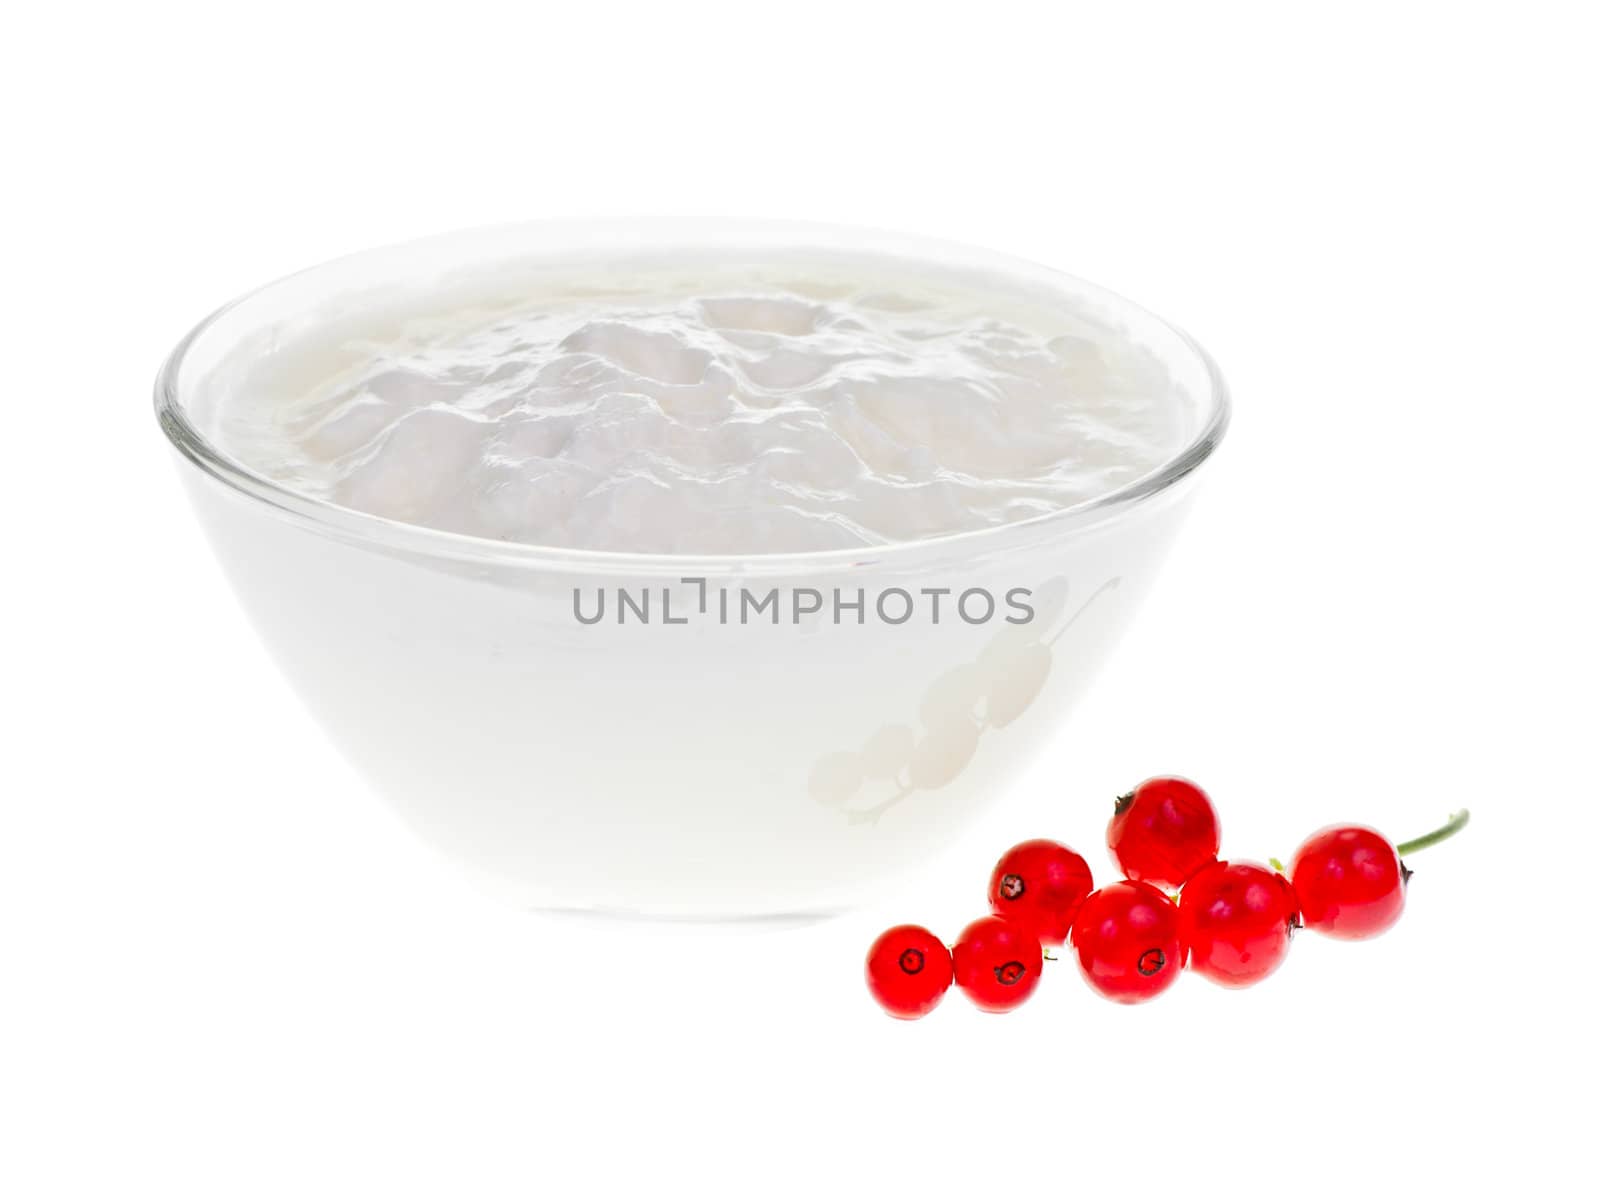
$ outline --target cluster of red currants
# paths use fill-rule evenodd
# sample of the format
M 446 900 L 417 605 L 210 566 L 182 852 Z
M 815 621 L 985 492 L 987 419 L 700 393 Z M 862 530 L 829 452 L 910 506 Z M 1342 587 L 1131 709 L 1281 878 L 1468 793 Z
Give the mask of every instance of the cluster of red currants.
M 1043 839 L 1021 843 L 1004 854 L 991 875 L 988 896 L 991 914 L 968 925 L 951 949 L 923 926 L 895 926 L 877 939 L 866 958 L 868 990 L 890 1015 L 911 1020 L 935 1008 L 953 981 L 983 1011 L 1011 1011 L 1034 993 L 1049 948 L 1070 943 L 1084 980 L 1101 995 L 1125 1004 L 1147 1001 L 1170 987 L 1184 966 L 1225 987 L 1242 988 L 1265 978 L 1284 961 L 1294 930 L 1304 927 L 1341 939 L 1365 939 L 1385 931 L 1400 917 L 1411 873 L 1400 857 L 1439 841 L 1466 825 L 1467 813 L 1461 810 L 1444 828 L 1398 847 L 1372 828 L 1355 825 L 1326 827 L 1300 845 L 1285 876 L 1279 865 L 1219 860 L 1220 834 L 1216 811 L 1203 789 L 1179 777 L 1152 778 L 1118 800 L 1107 833 L 1109 853 L 1125 879 L 1096 890 L 1084 857 L 1064 845 Z

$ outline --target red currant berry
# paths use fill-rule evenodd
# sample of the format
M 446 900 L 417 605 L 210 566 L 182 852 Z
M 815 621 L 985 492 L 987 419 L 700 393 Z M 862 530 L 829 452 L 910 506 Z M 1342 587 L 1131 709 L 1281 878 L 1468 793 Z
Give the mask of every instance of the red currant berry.
M 1378 832 L 1360 825 L 1326 827 L 1306 840 L 1294 855 L 1289 871 L 1305 927 L 1338 938 L 1356 940 L 1378 935 L 1398 921 L 1404 905 L 1406 881 L 1410 875 L 1393 844 Z
M 884 1010 L 896 1018 L 915 1019 L 927 1014 L 939 1004 L 952 981 L 952 959 L 949 951 L 931 932 L 921 926 L 901 925 L 884 932 L 872 945 L 866 960 L 866 979 L 869 990 Z
M 1180 939 L 1190 968 L 1218 984 L 1235 989 L 1251 985 L 1272 973 L 1286 957 L 1298 916 L 1295 895 L 1287 879 L 1268 867 L 1248 862 L 1219 862 L 1198 872 L 1184 885 L 1178 906 Z
M 1008 850 L 995 867 L 989 882 L 988 897 L 993 914 L 1010 919 L 1034 933 L 1042 944 L 1058 947 L 1066 941 L 1073 918 L 1083 900 L 1093 889 L 1092 873 L 1086 861 L 1070 848 L 1048 840 L 1038 839 L 1024 842 Z
M 1037 986 L 1043 962 L 1041 944 L 1029 930 L 1007 918 L 989 916 L 976 920 L 967 926 L 953 948 L 954 981 L 980 1009 L 992 1012 L 1009 1011 L 1025 1002 Z
M 1113 860 L 1127 878 L 1177 891 L 1189 877 L 1215 860 L 1221 843 L 1217 815 L 1207 795 L 1198 786 L 1182 778 L 1162 777 L 1145 781 L 1132 792 L 1118 798 L 1113 817 L 1107 829 L 1107 843 Z
M 1070 937 L 1083 977 L 1093 989 L 1116 1002 L 1133 1003 L 1148 1001 L 1176 981 L 1181 965 L 1178 908 L 1161 890 L 1141 882 L 1121 881 L 1090 894 L 1078 911 Z

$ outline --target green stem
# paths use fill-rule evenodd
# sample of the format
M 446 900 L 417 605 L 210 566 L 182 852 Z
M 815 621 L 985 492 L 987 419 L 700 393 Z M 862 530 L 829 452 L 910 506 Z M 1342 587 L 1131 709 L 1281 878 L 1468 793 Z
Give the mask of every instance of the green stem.
M 1470 817 L 1469 810 L 1463 809 L 1452 814 L 1448 822 L 1438 829 L 1398 845 L 1397 850 L 1400 856 L 1404 857 L 1448 839 L 1466 826 Z

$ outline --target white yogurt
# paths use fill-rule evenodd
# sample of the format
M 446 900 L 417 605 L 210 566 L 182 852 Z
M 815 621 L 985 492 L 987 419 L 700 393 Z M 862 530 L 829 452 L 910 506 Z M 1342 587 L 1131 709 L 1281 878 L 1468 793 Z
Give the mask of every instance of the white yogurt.
M 1151 586 L 1226 417 L 1226 398 L 1205 354 L 1154 316 L 1081 281 L 975 250 L 883 234 L 781 223 L 633 221 L 532 224 L 456 234 L 338 259 L 255 291 L 196 328 L 157 381 L 157 407 L 205 531 L 274 657 L 341 752 L 427 842 L 521 905 L 700 918 L 820 915 L 869 898 L 934 856 L 1017 781 L 1086 689 Z M 1142 476 L 1149 486 L 1078 519 L 1003 525 L 1103 495 Z M 992 620 L 970 621 L 960 599 L 973 593 L 998 599 Z M 1032 622 L 1010 623 L 1016 588 L 1027 589 Z M 746 621 L 745 594 L 768 597 L 771 613 Z M 622 596 L 655 600 L 630 618 Z M 678 555 L 615 556 L 593 548 Z
M 591 262 L 511 268 L 441 282 L 407 295 L 355 295 L 243 347 L 215 372 L 209 426 L 222 450 L 258 472 L 341 506 L 421 526 L 525 544 L 650 553 L 757 553 L 876 546 L 1010 523 L 1098 497 L 1155 470 L 1190 438 L 1191 407 L 1159 359 L 1086 302 L 988 276 L 980 279 L 892 258 L 741 258 L 734 262 L 686 253 L 621 270 Z

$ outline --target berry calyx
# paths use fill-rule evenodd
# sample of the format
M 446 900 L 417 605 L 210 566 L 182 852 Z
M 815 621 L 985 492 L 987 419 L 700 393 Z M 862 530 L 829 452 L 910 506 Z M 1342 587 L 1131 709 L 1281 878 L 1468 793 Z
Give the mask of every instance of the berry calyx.
M 1114 814 L 1107 828 L 1107 845 L 1113 860 L 1128 879 L 1149 883 L 1167 890 L 1178 890 L 1194 874 L 1215 861 L 1220 847 L 1220 829 L 1216 813 L 1208 796 L 1194 783 L 1179 777 L 1157 777 L 1146 781 L 1117 800 Z
M 1060 946 L 1066 941 L 1073 920 L 1084 898 L 1093 890 L 1092 873 L 1085 859 L 1068 847 L 1050 840 L 1038 839 L 1022 842 L 1005 853 L 996 865 L 989 881 L 988 898 L 993 914 L 1010 919 L 1029 930 L 1046 946 Z
M 1285 877 L 1265 866 L 1245 861 L 1219 862 L 1200 870 L 1186 882 L 1178 902 L 1179 934 L 1189 968 L 1224 987 L 1241 988 L 1256 983 L 1274 971 L 1286 958 L 1294 929 L 1300 924 L 1295 893 Z
M 991 1012 L 1006 1012 L 1022 1004 L 1037 988 L 1043 961 L 1042 949 L 1038 938 L 1027 928 L 1007 918 L 988 916 L 974 921 L 965 928 L 953 948 L 954 981 L 980 1009 Z
M 948 949 L 927 928 L 907 924 L 888 929 L 875 940 L 867 955 L 865 973 L 869 991 L 887 1013 L 899 1019 L 917 1019 L 933 1010 L 943 998 L 953 979 L 952 957 Z
M 1178 907 L 1161 891 L 1148 883 L 1128 880 L 1109 885 L 1089 895 L 1080 907 L 1071 931 L 1071 940 L 1084 980 L 1099 993 L 1122 1004 L 1148 1001 L 1176 981 L 1182 963 Z
M 1299 902 L 1303 923 L 1308 929 L 1337 938 L 1353 940 L 1371 938 L 1390 928 L 1399 918 L 1404 908 L 1406 882 L 1409 875 L 1394 844 L 1374 829 L 1359 825 L 1329 826 L 1312 835 L 1300 846 L 1290 863 L 1290 879 Z

